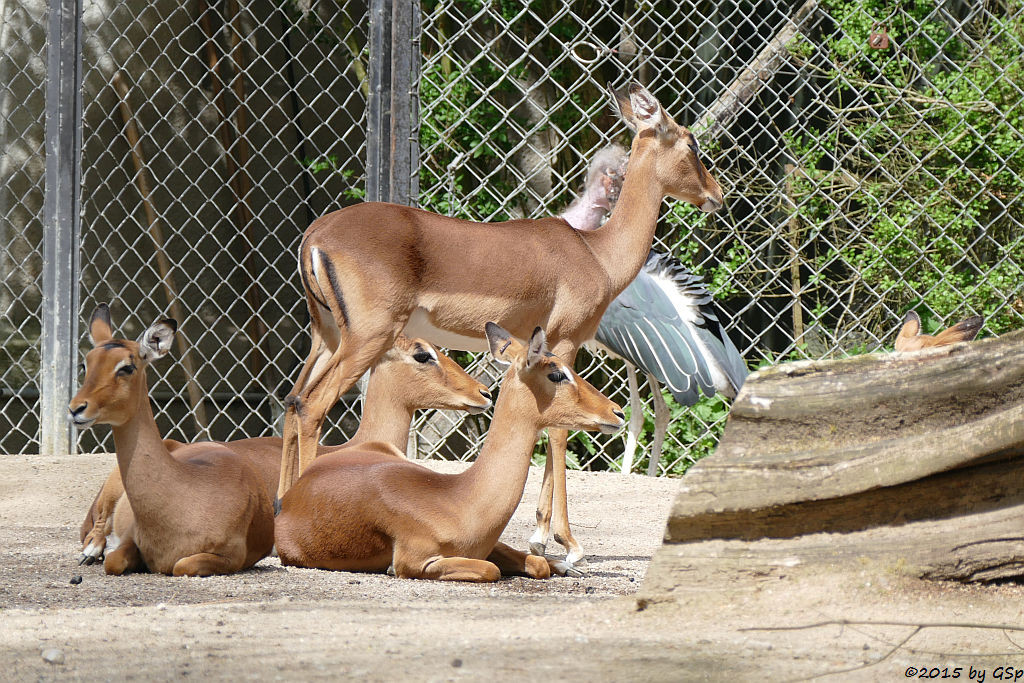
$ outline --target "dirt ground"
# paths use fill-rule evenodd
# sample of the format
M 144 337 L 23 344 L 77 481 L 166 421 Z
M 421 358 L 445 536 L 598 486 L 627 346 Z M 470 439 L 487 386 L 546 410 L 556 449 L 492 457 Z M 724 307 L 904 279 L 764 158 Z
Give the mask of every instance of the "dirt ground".
M 610 474 L 569 473 L 570 506 L 576 533 L 591 557 L 584 578 L 540 581 L 512 577 L 493 585 L 463 585 L 399 580 L 385 576 L 282 568 L 275 559 L 264 560 L 253 570 L 232 576 L 190 580 L 148 575 L 106 577 L 100 566 L 78 567 L 78 525 L 113 461 L 113 456 L 83 455 L 74 457 L 4 456 L 0 465 L 0 679 L 202 679 L 519 680 L 525 678 L 611 680 L 893 680 L 909 678 L 1024 680 L 1024 632 L 990 627 L 999 624 L 1024 628 L 1024 589 L 1017 585 L 964 587 L 923 582 L 894 573 L 880 576 L 866 567 L 753 567 L 739 574 L 703 570 L 658 602 L 638 611 L 636 595 L 660 538 L 679 481 Z M 539 472 L 532 472 L 523 501 L 503 540 L 522 548 L 531 530 Z M 708 558 L 738 551 L 728 543 L 711 543 Z M 828 624 L 797 630 L 781 629 L 846 619 L 868 623 Z M 928 624 L 924 629 L 880 621 Z

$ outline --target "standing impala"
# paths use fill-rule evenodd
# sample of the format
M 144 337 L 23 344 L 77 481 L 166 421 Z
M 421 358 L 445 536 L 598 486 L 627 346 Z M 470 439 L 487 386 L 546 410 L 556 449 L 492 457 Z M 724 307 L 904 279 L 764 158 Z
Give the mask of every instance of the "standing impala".
M 196 576 L 231 573 L 250 567 L 270 552 L 274 542 L 272 501 L 257 472 L 242 457 L 220 444 L 204 442 L 182 446 L 171 455 L 161 439 L 150 407 L 145 366 L 168 353 L 178 324 L 173 319 L 161 320 L 146 330 L 137 342 L 114 338 L 107 305 L 101 303 L 90 320 L 90 337 L 94 347 L 87 355 L 85 380 L 69 406 L 71 421 L 81 429 L 101 422 L 111 426 L 128 505 L 119 504 L 114 512 L 113 531 L 120 544 L 106 555 L 104 566 L 108 575 L 146 568 L 165 574 Z
M 480 454 L 468 469 L 454 476 L 438 473 L 412 462 L 388 457 L 372 450 L 357 449 L 318 458 L 283 498 L 275 532 L 281 564 L 337 570 L 382 571 L 392 565 L 397 577 L 487 582 L 512 573 L 544 578 L 572 570 L 568 564 L 514 550 L 497 541 L 521 499 L 538 431 L 547 427 L 613 431 L 625 424 L 621 410 L 547 349 L 544 332 L 538 326 L 525 347 L 497 325 L 488 322 L 486 336 L 493 357 L 511 365 L 503 378 L 491 426 Z
M 414 412 L 419 409 L 451 409 L 479 413 L 490 407 L 490 394 L 487 387 L 471 377 L 456 363 L 425 341 L 400 336 L 392 349 L 388 351 L 371 371 L 358 430 L 348 442 L 337 446 L 320 446 L 318 455 L 342 451 L 371 441 L 381 451 L 402 458 Z M 93 502 L 80 529 L 82 549 L 80 564 L 91 564 L 103 555 L 113 512 L 124 491 L 119 467 L 115 467 Z M 269 497 L 274 497 L 279 481 L 282 441 L 279 437 L 255 437 L 220 443 L 247 461 L 259 473 Z M 172 453 L 186 445 L 166 438 L 163 442 Z
M 722 190 L 701 163 L 692 133 L 673 121 L 649 92 L 634 82 L 627 98 L 615 94 L 621 117 L 636 131 L 626 178 L 616 209 L 601 230 L 579 233 L 558 217 L 487 224 L 451 218 L 404 206 L 378 203 L 357 204 L 321 217 L 308 228 L 300 247 L 300 273 L 311 318 L 312 350 L 286 403 L 280 496 L 315 457 L 322 423 L 328 409 L 386 350 L 403 330 L 442 346 L 471 351 L 485 351 L 484 323 L 492 320 L 524 339 L 538 322 L 547 330 L 554 353 L 571 365 L 581 344 L 593 336 L 606 306 L 633 280 L 645 261 L 652 242 L 662 198 L 672 196 L 711 212 L 722 206 Z M 566 506 L 564 461 L 567 430 L 553 428 L 538 517 L 545 541 L 554 487 L 555 539 L 567 547 L 569 563 L 583 557 L 582 549 L 570 533 Z

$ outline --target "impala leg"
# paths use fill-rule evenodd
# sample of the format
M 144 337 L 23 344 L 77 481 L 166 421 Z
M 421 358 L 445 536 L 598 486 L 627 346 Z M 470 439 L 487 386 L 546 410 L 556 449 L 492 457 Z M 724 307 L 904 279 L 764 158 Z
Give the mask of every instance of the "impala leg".
M 570 527 L 568 518 L 565 470 L 565 459 L 567 447 L 568 431 L 564 429 L 549 428 L 548 433 L 549 437 L 548 454 L 537 512 L 538 525 L 530 541 L 531 553 L 543 556 L 548 534 L 547 522 L 550 521 L 555 541 L 567 549 L 566 561 L 572 564 L 584 560 L 583 549 L 573 536 Z M 553 347 L 552 352 L 561 358 L 571 367 L 575 362 L 577 347 L 571 340 L 562 340 Z
M 647 380 L 651 390 L 655 414 L 655 431 L 651 455 L 648 467 L 648 476 L 657 476 L 660 463 L 660 458 L 670 416 L 668 408 L 660 389 L 657 379 L 648 373 Z
M 395 574 L 400 578 L 415 578 L 448 581 L 485 582 L 495 582 L 502 576 L 499 568 L 491 561 L 460 557 L 435 557 L 428 559 L 419 569 L 395 562 Z
M 145 563 L 137 546 L 132 538 L 123 538 L 116 549 L 107 553 L 104 560 L 104 568 L 106 575 L 122 575 L 126 573 L 144 571 L 146 567 Z
M 538 499 L 536 514 L 537 525 L 529 540 L 530 552 L 535 555 L 543 556 L 550 533 L 550 528 L 552 509 L 553 478 L 552 474 L 553 460 L 551 453 L 550 438 L 550 429 L 549 436 L 548 454 L 545 460 L 545 466 L 540 493 Z
M 333 353 L 322 374 L 312 377 L 300 398 L 298 409 L 299 427 L 298 431 L 299 475 L 315 460 L 324 420 L 328 411 L 349 388 L 393 346 L 402 326 L 398 325 L 374 335 L 351 336 Z
M 105 572 L 112 575 L 121 575 L 129 572 L 144 571 L 148 569 L 134 540 L 134 514 L 126 495 L 124 493 L 118 500 L 110 519 L 113 531 L 112 543 L 115 547 L 105 554 L 104 566 Z
M 330 358 L 331 354 L 314 325 L 310 352 L 291 394 L 285 401 L 285 413 L 282 428 L 283 443 L 282 448 L 282 459 L 279 477 L 279 485 L 275 507 L 300 474 L 298 436 L 300 423 L 296 399 L 306 387 L 310 374 L 316 366 L 325 364 Z
M 113 512 L 116 505 L 124 491 L 119 469 L 115 467 L 105 482 L 93 503 L 82 529 L 87 532 L 82 538 L 82 553 L 79 560 L 79 564 L 90 565 L 102 558 L 106 545 L 106 537 L 111 533 Z M 86 531 L 87 526 L 91 519 L 92 526 Z
M 172 571 L 173 576 L 206 576 L 231 573 L 237 570 L 242 564 L 238 558 L 231 558 L 211 553 L 200 553 L 181 558 L 174 565 Z
M 570 565 L 583 562 L 585 554 L 582 547 L 572 535 L 568 519 L 566 477 L 566 457 L 568 430 L 562 429 L 549 429 L 549 442 L 551 446 L 549 453 L 549 458 L 552 463 L 552 477 L 553 481 L 552 500 L 552 528 L 554 540 L 567 549 L 566 560 Z
M 487 560 L 495 564 L 503 575 L 524 575 L 539 579 L 546 579 L 553 575 L 580 577 L 584 575 L 564 561 L 544 557 L 519 551 L 503 543 L 497 543 Z

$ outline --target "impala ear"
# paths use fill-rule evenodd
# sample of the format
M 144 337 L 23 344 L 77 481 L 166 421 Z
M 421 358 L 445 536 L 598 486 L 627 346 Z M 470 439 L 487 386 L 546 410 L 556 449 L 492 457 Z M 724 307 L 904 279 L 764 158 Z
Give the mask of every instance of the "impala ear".
M 106 303 L 100 303 L 92 314 L 89 325 L 89 334 L 91 343 L 96 346 L 112 339 L 113 334 L 109 308 Z
M 921 321 L 919 316 L 915 311 L 911 310 L 906 313 L 904 320 L 904 323 L 900 331 L 900 336 L 911 337 L 918 335 L 921 330 Z
M 607 83 L 607 89 L 611 97 L 612 103 L 623 122 L 633 131 L 637 132 L 637 121 L 630 100 L 628 96 L 615 90 L 610 83 Z
M 506 364 L 511 364 L 522 357 L 523 346 L 500 326 L 492 322 L 487 322 L 485 326 L 485 333 L 488 343 L 490 352 L 496 361 Z
M 634 81 L 629 85 L 629 96 L 632 112 L 637 125 L 637 129 L 654 129 L 659 135 L 668 132 L 668 118 L 659 102 L 651 93 L 638 83 Z
M 531 368 L 535 364 L 544 360 L 549 353 L 546 340 L 546 335 L 543 329 L 539 326 L 535 328 L 529 342 L 526 360 L 526 366 Z
M 155 323 L 146 330 L 138 339 L 141 359 L 147 363 L 162 357 L 169 352 L 177 329 L 177 322 L 173 319 L 168 318 Z

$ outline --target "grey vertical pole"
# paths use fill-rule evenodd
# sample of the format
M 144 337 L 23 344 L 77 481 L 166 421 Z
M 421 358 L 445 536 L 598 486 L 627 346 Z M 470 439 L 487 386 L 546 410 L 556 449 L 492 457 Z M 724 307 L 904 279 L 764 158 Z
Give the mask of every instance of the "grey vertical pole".
M 415 198 L 413 191 L 413 171 L 418 165 L 418 145 L 414 134 L 414 123 L 419 113 L 414 109 L 419 67 L 419 20 L 420 4 L 418 0 L 392 0 L 391 47 L 391 113 L 389 187 L 389 201 L 410 206 Z
M 45 182 L 43 216 L 44 227 L 42 288 L 43 292 L 40 394 L 40 452 L 46 454 L 71 453 L 75 447 L 67 418 L 67 404 L 70 400 L 77 354 L 79 209 L 80 191 L 79 160 L 81 148 L 81 0 L 49 0 L 45 136 Z
M 369 55 L 367 75 L 369 83 L 369 95 L 367 105 L 367 157 L 366 162 L 367 180 L 366 191 L 368 201 L 387 201 L 390 196 L 389 183 L 389 150 L 391 109 L 390 100 L 391 74 L 391 9 L 388 0 L 371 0 L 369 12 Z

